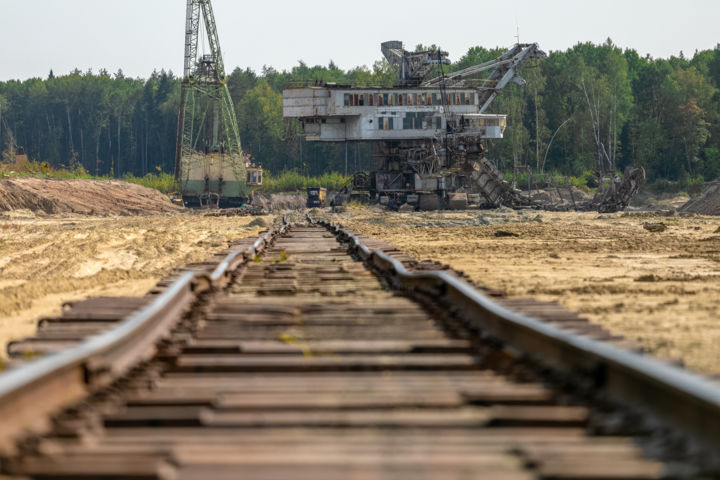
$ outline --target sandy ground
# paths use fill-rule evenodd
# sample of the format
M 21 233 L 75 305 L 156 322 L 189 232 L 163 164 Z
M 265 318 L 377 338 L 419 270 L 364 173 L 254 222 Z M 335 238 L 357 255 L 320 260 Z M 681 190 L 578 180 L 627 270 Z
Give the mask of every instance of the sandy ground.
M 27 210 L 0 213 L 0 347 L 0 357 L 5 355 L 4 346 L 8 340 L 33 334 L 38 318 L 59 314 L 63 302 L 104 295 L 121 296 L 142 296 L 160 279 L 170 273 L 173 268 L 200 261 L 225 248 L 234 240 L 256 234 L 264 228 L 248 225 L 255 217 L 210 217 L 188 213 L 159 216 L 113 217 L 92 217 L 77 215 L 38 216 Z M 273 217 L 261 217 L 270 226 Z
M 514 210 L 410 213 L 394 213 L 371 208 L 326 215 L 352 229 L 383 239 L 417 258 L 440 260 L 468 273 L 478 282 L 505 291 L 510 295 L 558 301 L 616 332 L 640 341 L 648 351 L 665 358 L 681 358 L 691 370 L 720 375 L 720 321 L 716 317 L 720 300 L 720 217 L 658 215 L 649 213 L 599 215 L 595 213 L 557 213 Z M 93 217 L 71 214 L 46 216 L 24 210 L 0 213 L 0 343 L 33 333 L 38 318 L 58 314 L 63 302 L 99 295 L 142 295 L 175 267 L 203 260 L 236 239 L 258 233 L 260 227 L 246 227 L 253 217 L 208 217 L 190 213 L 129 217 L 125 216 Z M 666 223 L 667 231 L 655 233 L 643 229 L 643 223 Z M 495 236 L 499 231 L 519 236 Z
M 664 216 L 648 213 L 613 214 L 581 213 L 556 213 L 513 210 L 416 213 L 390 213 L 369 208 L 326 216 L 351 229 L 385 240 L 417 258 L 442 261 L 468 273 L 475 281 L 505 291 L 512 296 L 558 301 L 616 332 L 640 341 L 647 351 L 664 358 L 682 359 L 690 370 L 720 375 L 720 320 L 717 316 L 720 305 L 720 218 L 695 216 L 688 217 Z M 667 231 L 654 233 L 643 228 L 643 222 L 667 224 Z M 495 236 L 498 230 L 519 236 Z

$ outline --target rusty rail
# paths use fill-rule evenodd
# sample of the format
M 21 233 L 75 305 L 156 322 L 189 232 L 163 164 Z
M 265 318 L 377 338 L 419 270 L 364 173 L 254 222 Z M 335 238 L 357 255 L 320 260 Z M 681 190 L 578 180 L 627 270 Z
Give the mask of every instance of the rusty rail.
M 253 256 L 261 251 L 266 246 L 271 243 L 275 236 L 282 235 L 289 226 L 286 216 L 283 216 L 283 224 L 278 231 L 272 229 L 265 233 L 265 235 L 260 236 L 250 248 L 246 250 L 237 250 L 229 254 L 217 267 L 210 276 L 211 283 L 215 285 L 226 280 L 229 273 L 235 270 L 242 262 L 247 260 L 249 256 Z
M 579 335 L 502 307 L 460 279 L 443 271 L 411 272 L 399 261 L 380 251 L 371 251 L 354 235 L 331 223 L 319 222 L 351 246 L 352 251 L 389 278 L 396 288 L 421 296 L 427 296 L 460 312 L 463 318 L 484 336 L 495 338 L 529 356 L 537 364 L 548 367 L 562 374 L 590 378 L 592 388 L 605 394 L 609 399 L 652 416 L 690 439 L 694 446 L 700 446 L 716 463 L 720 463 L 720 386 L 715 382 L 670 364 Z
M 48 416 L 110 383 L 155 354 L 157 345 L 197 299 L 197 295 L 208 288 L 220 288 L 225 284 L 234 270 L 258 254 L 278 236 L 284 233 L 289 226 L 284 216 L 281 228 L 274 228 L 259 237 L 251 247 L 232 251 L 210 275 L 186 271 L 162 293 L 149 304 L 116 326 L 103 333 L 93 337 L 70 349 L 44 357 L 28 364 L 0 374 L 0 453 L 7 454 L 16 450 L 15 439 L 22 432 L 43 432 L 49 427 Z

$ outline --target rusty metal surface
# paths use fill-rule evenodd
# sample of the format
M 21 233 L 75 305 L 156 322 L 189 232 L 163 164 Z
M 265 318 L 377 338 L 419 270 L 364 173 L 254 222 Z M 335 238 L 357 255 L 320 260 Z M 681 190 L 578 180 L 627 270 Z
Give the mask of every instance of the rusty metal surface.
M 513 311 L 522 310 L 573 328 L 584 328 L 571 313 L 547 304 L 501 300 L 505 306 L 494 303 L 461 280 L 461 274 L 442 270 L 442 266 L 415 262 L 387 245 L 373 251 L 342 232 L 332 233 L 319 225 L 296 225 L 277 236 L 270 235 L 228 258 L 192 311 L 175 324 L 153 359 L 138 365 L 107 387 L 46 422 L 45 434 L 29 438 L 2 452 L 0 473 L 36 478 L 118 478 L 399 479 L 662 478 L 667 475 L 691 476 L 695 470 L 672 470 L 673 465 L 648 457 L 632 430 L 606 428 L 594 405 L 545 381 L 540 368 L 523 357 L 545 349 L 544 366 L 558 359 L 596 368 L 598 355 L 608 353 L 588 339 Z M 524 350 L 499 348 L 496 338 L 508 333 L 498 326 L 502 315 L 516 333 L 505 341 Z M 588 346 L 590 362 L 574 351 Z M 607 378 L 614 382 L 615 372 L 608 370 Z M 240 256 L 246 260 L 233 269 Z M 171 295 L 174 285 L 161 295 Z
M 118 326 L 69 350 L 45 357 L 20 368 L 10 370 L 0 376 L 0 411 L 3 421 L 0 433 L 0 452 L 10 447 L 14 435 L 37 424 L 35 418 L 39 419 L 87 393 L 89 386 L 85 379 L 89 371 L 109 370 L 118 375 L 124 372 L 133 364 L 152 352 L 147 352 L 162 333 L 158 328 L 167 328 L 170 318 L 162 314 L 175 314 L 177 309 L 186 307 L 190 297 L 193 274 L 188 272 L 147 307 Z M 61 384 L 57 382 L 57 378 L 66 378 Z M 32 399 L 37 401 L 26 402 L 26 399 Z

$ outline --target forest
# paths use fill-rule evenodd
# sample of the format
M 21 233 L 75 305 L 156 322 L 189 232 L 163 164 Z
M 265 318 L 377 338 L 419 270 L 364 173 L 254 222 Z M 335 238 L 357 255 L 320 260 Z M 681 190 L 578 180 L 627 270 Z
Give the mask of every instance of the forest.
M 601 167 L 622 172 L 627 165 L 645 166 L 650 181 L 712 180 L 720 175 L 720 47 L 665 59 L 640 56 L 634 49 L 620 49 L 609 38 L 604 44 L 580 43 L 565 51 L 554 51 L 520 71 L 527 85 L 512 85 L 496 99 L 491 112 L 508 114 L 508 125 L 504 139 L 491 142 L 487 153 L 506 173 L 519 170 L 581 176 Z M 153 72 L 148 79 L 129 78 L 122 73 L 76 71 L 60 76 L 50 71 L 48 77 L 0 82 L 0 149 L 7 164 L 19 145 L 35 162 L 46 162 L 53 168 L 84 169 L 92 175 L 118 177 L 173 171 L 181 80 L 170 71 Z M 243 148 L 273 174 L 291 170 L 307 175 L 344 171 L 347 157 L 349 173 L 367 168 L 370 149 L 365 144 L 309 144 L 298 137 L 299 124 L 282 118 L 282 89 L 327 81 L 360 86 L 391 86 L 396 78 L 384 59 L 371 65 L 342 70 L 331 60 L 327 66 L 309 66 L 301 61 L 288 72 L 265 66 L 261 72 L 237 68 L 228 76 L 228 86 L 236 108 Z M 506 49 L 476 46 L 445 69 L 453 71 L 498 57 Z

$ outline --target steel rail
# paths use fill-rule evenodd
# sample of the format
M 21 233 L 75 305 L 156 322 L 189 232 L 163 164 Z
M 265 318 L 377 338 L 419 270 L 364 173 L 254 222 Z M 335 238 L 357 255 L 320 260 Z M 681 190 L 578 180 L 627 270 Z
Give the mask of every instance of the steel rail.
M 286 216 L 283 216 L 283 224 L 279 230 L 270 229 L 265 235 L 259 237 L 250 248 L 243 250 L 239 249 L 229 254 L 216 268 L 209 277 L 214 286 L 226 277 L 228 273 L 233 271 L 242 261 L 247 260 L 249 256 L 253 256 L 262 251 L 275 237 L 284 233 L 289 226 Z
M 351 249 L 361 258 L 389 277 L 396 287 L 432 298 L 456 309 L 467 322 L 486 336 L 495 338 L 529 356 L 532 360 L 561 374 L 583 376 L 592 380 L 592 386 L 612 400 L 632 408 L 638 408 L 672 427 L 711 456 L 711 461 L 720 462 L 720 384 L 678 367 L 562 329 L 532 317 L 512 311 L 499 305 L 462 280 L 443 271 L 411 272 L 399 261 L 378 250 L 370 250 L 355 236 L 330 222 L 318 222 L 351 245 Z
M 47 430 L 50 425 L 49 415 L 76 402 L 101 387 L 109 384 L 137 365 L 153 356 L 158 342 L 167 336 L 184 311 L 190 309 L 200 291 L 205 289 L 203 284 L 209 281 L 211 288 L 221 288 L 229 275 L 244 262 L 258 254 L 277 236 L 285 232 L 288 227 L 287 219 L 283 216 L 283 226 L 278 229 L 273 228 L 258 238 L 252 246 L 230 252 L 210 275 L 189 271 L 184 272 L 149 304 L 107 331 L 92 337 L 67 350 L 41 358 L 28 364 L 0 374 L 0 454 L 11 454 L 16 451 L 16 441 L 18 436 L 24 433 L 37 433 Z

